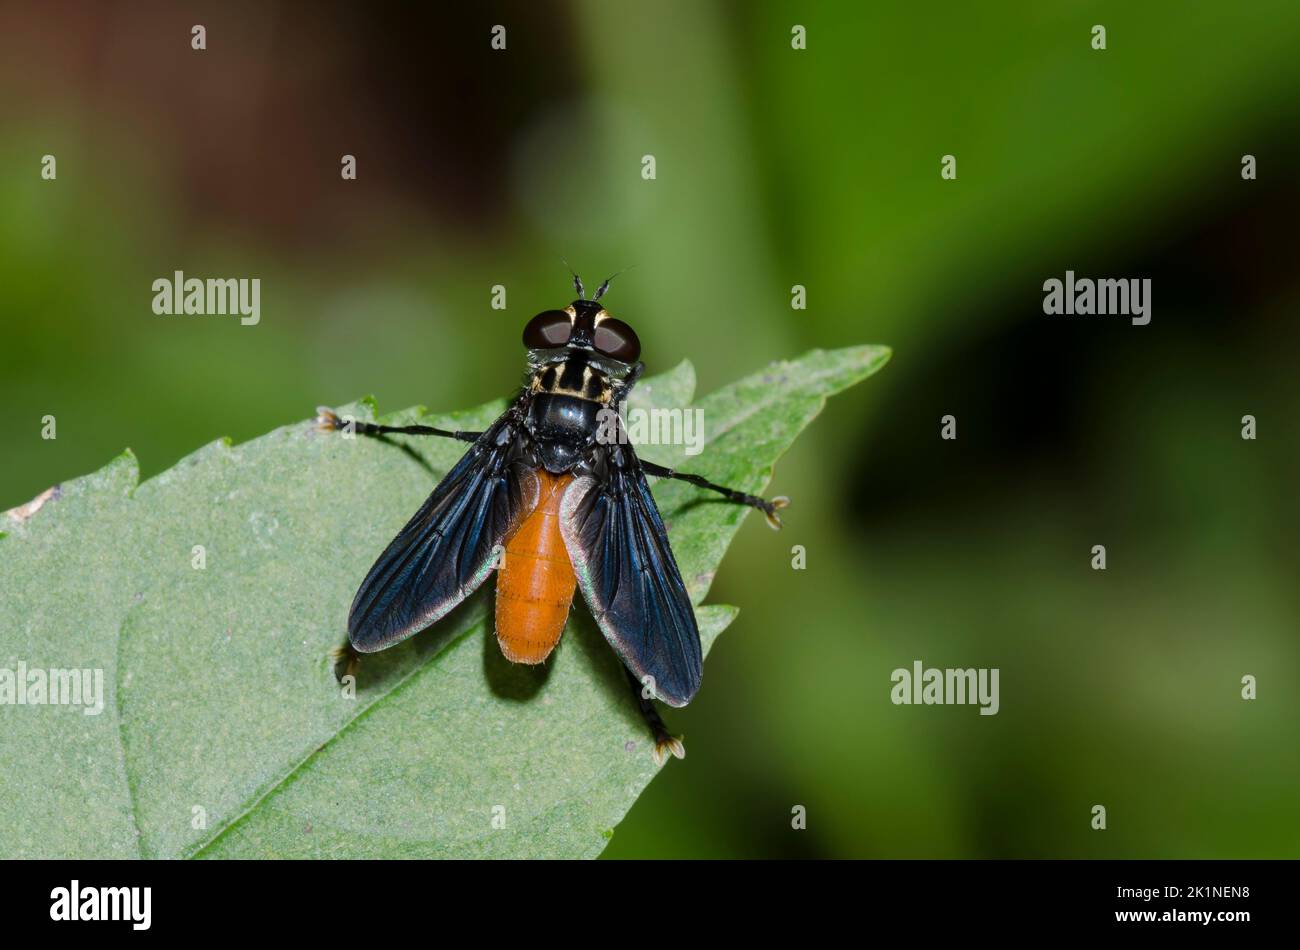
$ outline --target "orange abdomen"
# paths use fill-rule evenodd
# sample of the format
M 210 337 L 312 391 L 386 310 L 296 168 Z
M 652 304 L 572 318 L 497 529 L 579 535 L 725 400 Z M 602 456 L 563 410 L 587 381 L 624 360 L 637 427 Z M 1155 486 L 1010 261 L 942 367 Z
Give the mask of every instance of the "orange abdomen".
M 573 478 L 570 474 L 555 476 L 539 468 L 540 491 L 538 506 L 520 525 L 507 542 L 496 588 L 496 632 L 502 652 L 512 662 L 534 664 L 543 662 L 559 642 L 571 605 L 577 581 L 559 528 L 559 506 L 565 490 Z

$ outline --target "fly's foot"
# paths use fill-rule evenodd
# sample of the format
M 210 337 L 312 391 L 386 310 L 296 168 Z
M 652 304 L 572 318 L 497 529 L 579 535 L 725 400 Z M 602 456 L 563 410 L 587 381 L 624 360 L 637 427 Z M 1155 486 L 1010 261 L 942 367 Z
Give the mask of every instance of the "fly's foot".
M 773 530 L 780 530 L 782 526 L 781 518 L 776 514 L 778 510 L 786 508 L 790 503 L 790 499 L 785 496 L 776 496 L 766 503 L 762 509 L 768 524 Z
M 355 676 L 358 670 L 360 662 L 360 655 L 348 640 L 340 646 L 330 651 L 330 658 L 333 664 L 333 669 L 336 680 L 341 683 L 346 676 Z
M 660 731 L 655 734 L 655 745 L 652 753 L 656 766 L 662 766 L 670 755 L 678 759 L 684 759 L 685 753 L 684 745 L 680 737 L 673 736 L 664 731 Z
M 652 753 L 656 765 L 662 766 L 670 755 L 680 759 L 684 758 L 685 750 L 681 738 L 670 734 L 652 699 L 644 688 L 637 674 L 625 668 L 626 677 L 632 691 L 634 700 L 645 722 L 654 738 Z
M 336 431 L 342 429 L 345 424 L 341 418 L 330 408 L 322 406 L 317 408 L 316 423 L 317 428 L 321 431 Z

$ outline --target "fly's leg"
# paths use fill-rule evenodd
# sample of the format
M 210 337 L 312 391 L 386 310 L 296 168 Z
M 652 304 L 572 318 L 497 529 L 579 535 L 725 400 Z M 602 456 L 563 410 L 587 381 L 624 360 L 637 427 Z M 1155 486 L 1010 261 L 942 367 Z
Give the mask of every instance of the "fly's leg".
M 639 710 L 653 735 L 655 742 L 653 756 L 657 765 L 662 765 L 670 754 L 679 759 L 684 758 L 685 752 L 681 738 L 671 735 L 654 704 L 653 699 L 646 697 L 642 684 L 631 671 L 624 668 Z
M 475 432 L 451 431 L 422 425 L 400 426 L 387 426 L 358 421 L 346 422 L 328 407 L 317 407 L 317 427 L 323 431 L 339 431 L 351 424 L 355 432 L 369 436 L 396 434 L 439 436 L 474 443 L 482 433 Z M 345 676 L 356 675 L 360 662 L 360 655 L 348 640 L 330 652 L 335 678 L 341 683 Z
M 676 479 L 719 493 L 729 501 L 755 508 L 763 512 L 770 527 L 778 531 L 782 525 L 777 511 L 788 506 L 789 498 L 782 496 L 776 496 L 769 500 L 734 490 L 711 482 L 699 475 L 678 472 L 672 469 L 641 460 L 641 466 L 646 474 L 658 477 Z
M 482 433 L 474 432 L 445 430 L 423 425 L 397 426 L 388 426 L 358 421 L 347 422 L 327 407 L 317 407 L 317 427 L 324 431 L 344 430 L 349 424 L 357 434 L 368 435 L 401 434 L 445 437 L 467 442 L 475 442 Z

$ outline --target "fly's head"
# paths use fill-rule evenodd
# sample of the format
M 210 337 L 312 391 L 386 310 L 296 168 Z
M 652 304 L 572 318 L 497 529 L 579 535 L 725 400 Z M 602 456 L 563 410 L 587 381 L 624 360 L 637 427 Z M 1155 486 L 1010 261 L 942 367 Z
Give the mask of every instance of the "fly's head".
M 588 300 L 581 297 L 563 309 L 546 310 L 533 317 L 524 328 L 523 341 L 529 352 L 532 391 L 569 395 L 607 403 L 639 373 L 640 341 L 631 326 L 610 314 L 597 300 L 607 286 L 607 281 L 594 299 Z

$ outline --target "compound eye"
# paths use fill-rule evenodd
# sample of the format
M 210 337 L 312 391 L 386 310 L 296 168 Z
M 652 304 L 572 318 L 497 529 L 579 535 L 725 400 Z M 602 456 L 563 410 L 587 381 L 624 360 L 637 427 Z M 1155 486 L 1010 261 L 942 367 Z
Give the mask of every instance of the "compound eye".
M 630 326 L 621 320 L 607 317 L 601 320 L 595 327 L 593 343 L 596 350 L 620 362 L 633 363 L 639 358 L 640 350 L 639 339 Z
M 549 310 L 538 314 L 529 321 L 523 332 L 523 343 L 530 349 L 544 349 L 564 346 L 569 340 L 572 327 L 572 319 L 567 312 L 560 310 Z

